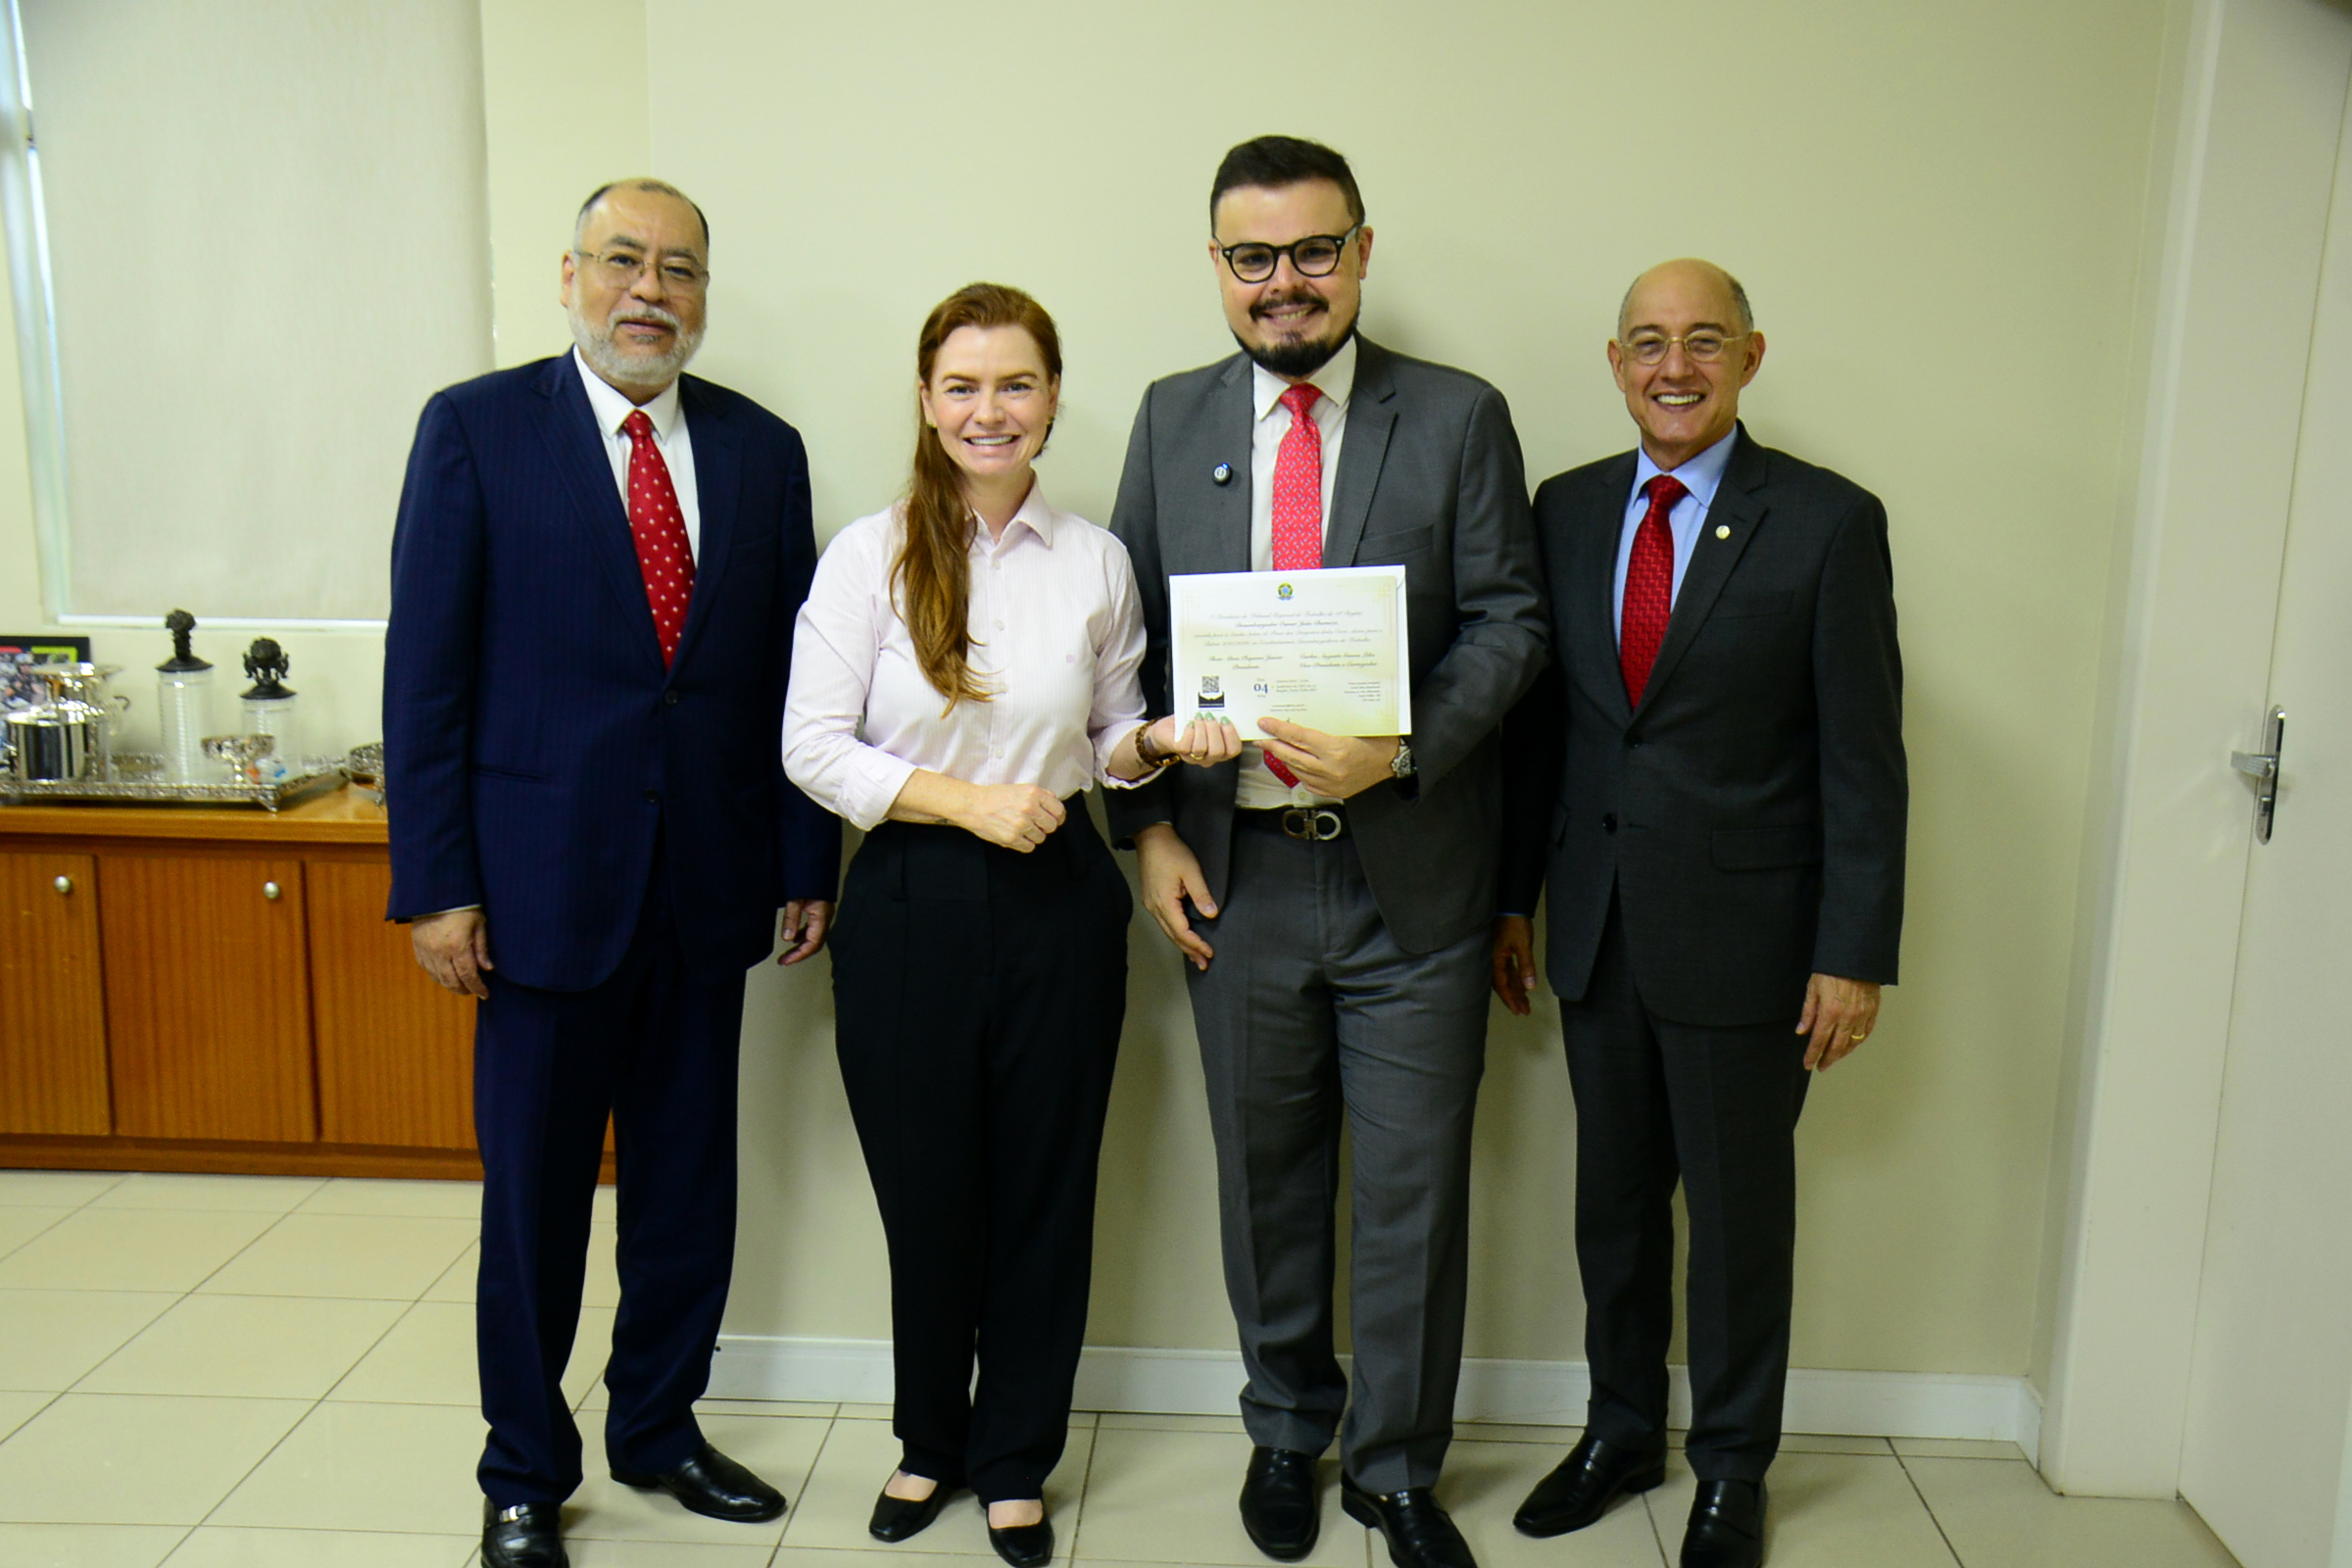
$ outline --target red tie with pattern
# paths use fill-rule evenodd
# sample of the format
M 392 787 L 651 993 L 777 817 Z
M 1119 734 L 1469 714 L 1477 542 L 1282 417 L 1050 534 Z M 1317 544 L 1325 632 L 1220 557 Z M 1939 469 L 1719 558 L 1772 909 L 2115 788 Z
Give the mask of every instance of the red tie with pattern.
M 1657 474 L 1647 482 L 1648 508 L 1637 531 L 1629 558 L 1620 621 L 1620 657 L 1622 677 L 1632 706 L 1639 707 L 1670 618 L 1673 587 L 1674 544 L 1668 519 L 1674 506 L 1690 493 L 1684 484 L 1669 474 Z
M 1275 571 L 1308 570 L 1321 567 L 1323 536 L 1322 500 L 1322 447 L 1319 427 L 1310 414 L 1321 393 L 1312 385 L 1294 385 L 1284 392 L 1280 401 L 1292 412 L 1291 425 L 1279 444 L 1272 488 L 1272 566 Z M 1269 770 L 1287 787 L 1297 788 L 1297 776 L 1269 751 L 1261 754 Z
M 665 668 L 674 660 L 697 574 L 682 514 L 667 467 L 655 442 L 652 420 L 642 409 L 629 414 L 622 428 L 633 444 L 628 472 L 628 518 Z

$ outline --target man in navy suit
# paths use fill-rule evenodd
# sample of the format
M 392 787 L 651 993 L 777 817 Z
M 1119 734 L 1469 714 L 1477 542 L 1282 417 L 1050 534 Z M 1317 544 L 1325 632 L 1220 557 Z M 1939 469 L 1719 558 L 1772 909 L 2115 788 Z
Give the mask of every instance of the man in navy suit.
M 767 955 L 779 906 L 784 963 L 804 961 L 823 946 L 838 879 L 839 826 L 783 779 L 778 742 L 794 625 L 815 560 L 805 450 L 794 429 L 743 396 L 680 373 L 703 338 L 709 231 L 699 208 L 672 187 L 642 178 L 605 186 L 583 206 L 561 273 L 575 352 L 446 388 L 425 406 L 412 452 L 394 541 L 384 706 L 393 886 L 389 917 L 410 922 L 417 961 L 444 986 L 478 997 L 474 1110 L 485 1178 L 476 1334 L 488 1442 L 481 1463 L 485 1568 L 562 1568 L 559 1505 L 581 1482 L 581 1442 L 561 1386 L 576 1328 L 604 1128 L 610 1113 L 617 1142 L 619 1307 L 607 1370 L 606 1450 L 613 1478 L 719 1519 L 772 1520 L 786 1498 L 705 1442 L 695 1420 L 730 1282 L 735 1223 L 737 1060 L 745 971 Z

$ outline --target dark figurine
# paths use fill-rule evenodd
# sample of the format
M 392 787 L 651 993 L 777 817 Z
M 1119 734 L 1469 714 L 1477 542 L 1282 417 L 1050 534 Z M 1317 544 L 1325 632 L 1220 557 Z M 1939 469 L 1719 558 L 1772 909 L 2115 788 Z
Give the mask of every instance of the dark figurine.
M 170 661 L 156 667 L 162 672 L 180 672 L 211 669 L 211 662 L 194 657 L 189 641 L 197 624 L 195 617 L 183 609 L 175 609 L 166 617 L 165 626 L 173 638 L 173 656 Z
M 272 638 L 260 637 L 251 644 L 244 658 L 244 672 L 257 683 L 242 696 L 247 699 L 271 700 L 292 697 L 295 693 L 281 683 L 290 668 L 290 658 Z

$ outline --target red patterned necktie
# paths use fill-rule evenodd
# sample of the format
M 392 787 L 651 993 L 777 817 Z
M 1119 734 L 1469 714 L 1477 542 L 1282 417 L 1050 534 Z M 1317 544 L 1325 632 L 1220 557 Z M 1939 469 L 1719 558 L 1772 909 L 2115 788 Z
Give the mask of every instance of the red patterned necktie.
M 656 444 L 651 418 L 642 409 L 629 414 L 622 428 L 633 444 L 628 472 L 628 518 L 665 668 L 674 661 L 697 573 L 682 514 L 666 465 Z
M 1635 536 L 1628 563 L 1620 623 L 1620 658 L 1622 677 L 1632 706 L 1639 708 L 1671 614 L 1675 548 L 1668 520 L 1672 508 L 1689 494 L 1687 486 L 1669 474 L 1657 474 L 1647 482 L 1648 507 Z
M 1291 386 L 1279 400 L 1289 409 L 1293 419 L 1278 448 L 1272 490 L 1272 566 L 1275 571 L 1314 570 L 1322 565 L 1322 450 L 1320 429 L 1310 414 L 1321 393 L 1311 384 Z M 1286 787 L 1297 788 L 1298 781 L 1293 772 L 1270 752 L 1264 752 L 1265 764 Z

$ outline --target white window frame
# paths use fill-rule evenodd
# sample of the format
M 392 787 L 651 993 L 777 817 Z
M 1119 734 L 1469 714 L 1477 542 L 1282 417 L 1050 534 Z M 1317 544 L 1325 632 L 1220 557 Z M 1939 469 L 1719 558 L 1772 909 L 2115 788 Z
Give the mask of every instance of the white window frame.
M 71 602 L 71 533 L 62 390 L 47 230 L 20 1 L 6 0 L 6 27 L 0 30 L 0 217 L 4 217 L 25 428 L 29 484 L 42 606 L 53 624 L 69 627 L 154 627 L 153 616 L 74 613 Z M 314 630 L 381 633 L 385 620 L 312 617 L 251 618 L 217 617 L 206 624 L 223 630 Z

